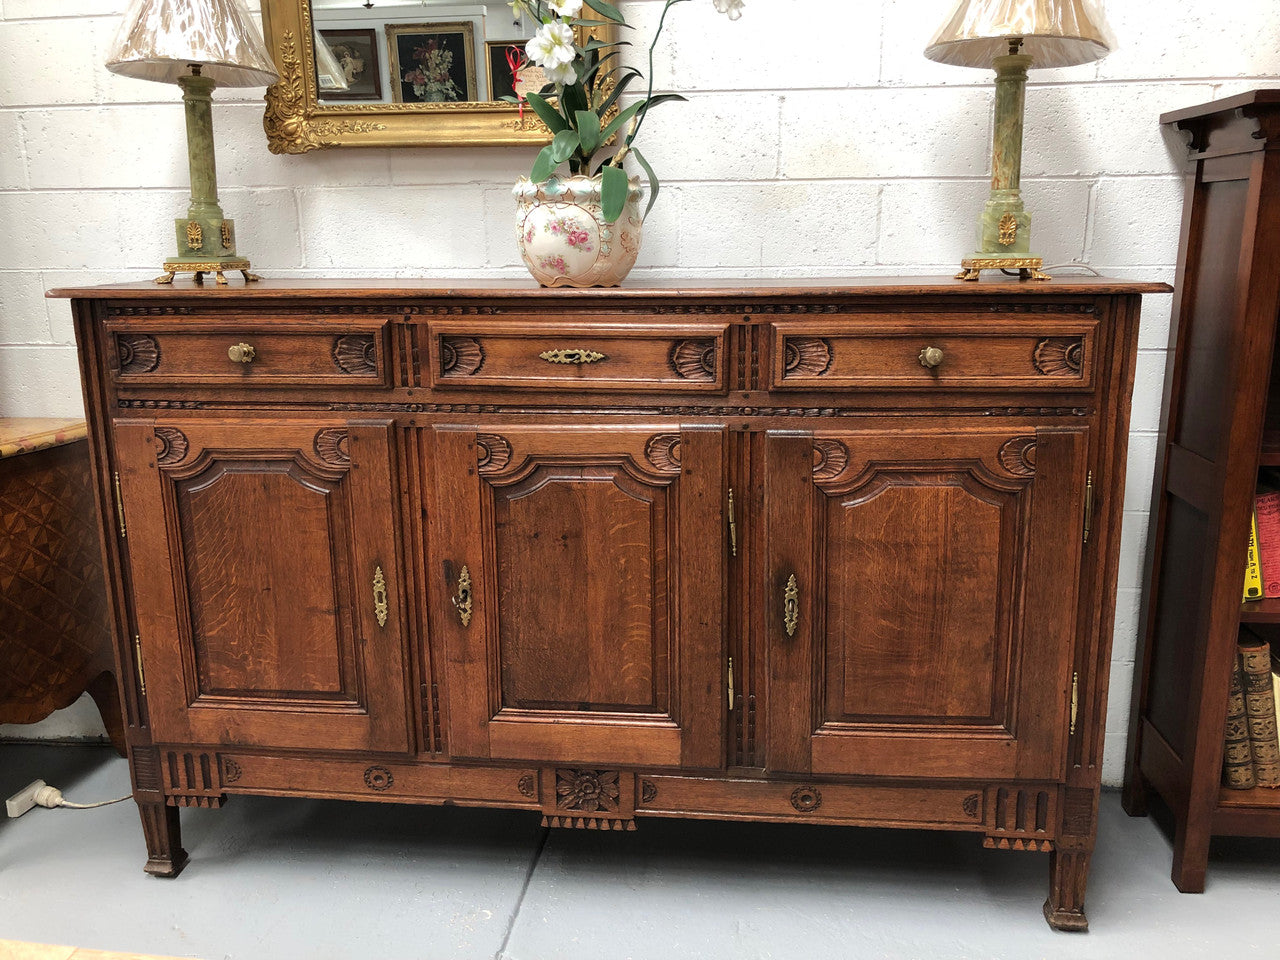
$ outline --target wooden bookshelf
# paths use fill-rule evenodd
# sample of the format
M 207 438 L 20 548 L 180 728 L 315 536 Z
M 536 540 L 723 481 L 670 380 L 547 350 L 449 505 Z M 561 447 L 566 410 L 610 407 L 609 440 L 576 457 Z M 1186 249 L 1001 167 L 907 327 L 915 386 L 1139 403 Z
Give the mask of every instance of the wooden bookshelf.
M 1220 786 L 1229 683 L 1241 631 L 1246 627 L 1280 647 L 1280 598 L 1241 602 L 1247 546 L 1260 469 L 1280 466 L 1280 329 L 1280 90 L 1258 90 L 1162 116 L 1161 120 L 1190 135 L 1178 270 L 1160 433 L 1160 459 L 1154 480 L 1123 805 L 1132 816 L 1144 814 L 1150 795 L 1162 797 L 1176 820 L 1172 879 L 1184 893 L 1204 890 L 1211 836 L 1280 836 L 1280 789 L 1229 790 Z

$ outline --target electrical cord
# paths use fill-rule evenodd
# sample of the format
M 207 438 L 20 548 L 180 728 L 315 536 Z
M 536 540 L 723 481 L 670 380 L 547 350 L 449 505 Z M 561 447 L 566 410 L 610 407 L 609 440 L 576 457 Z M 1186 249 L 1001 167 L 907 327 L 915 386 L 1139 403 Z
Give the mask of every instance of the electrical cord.
M 83 804 L 69 801 L 64 798 L 62 792 L 58 788 L 46 785 L 38 790 L 33 798 L 37 805 L 50 809 L 60 807 L 75 809 L 89 809 L 117 803 L 130 799 L 132 794 L 116 799 Z

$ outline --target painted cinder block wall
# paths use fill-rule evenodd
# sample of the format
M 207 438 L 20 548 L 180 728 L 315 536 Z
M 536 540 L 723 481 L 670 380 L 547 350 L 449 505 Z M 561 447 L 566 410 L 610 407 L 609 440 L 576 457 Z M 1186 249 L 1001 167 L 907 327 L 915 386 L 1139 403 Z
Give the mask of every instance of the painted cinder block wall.
M 662 195 L 649 220 L 637 277 L 947 274 L 973 246 L 976 217 L 987 191 L 992 95 L 989 72 L 934 65 L 920 51 L 954 0 L 749 0 L 743 19 L 732 23 L 714 11 L 710 0 L 675 7 L 655 69 L 658 88 L 686 93 L 692 101 L 657 110 L 645 131 L 644 150 L 664 181 Z M 172 243 L 171 220 L 186 208 L 187 175 L 184 132 L 177 88 L 117 77 L 100 66 L 125 0 L 0 0 L 0 416 L 79 415 L 81 404 L 68 305 L 42 299 L 45 288 L 73 283 L 153 278 Z M 1262 85 L 1280 86 L 1280 4 L 1272 0 L 1116 0 L 1107 10 L 1119 48 L 1099 64 L 1032 73 L 1023 172 L 1035 248 L 1051 263 L 1082 261 L 1112 276 L 1173 281 L 1180 216 L 1182 142 L 1158 126 L 1159 113 Z M 511 183 L 531 164 L 531 151 L 516 149 L 342 150 L 276 158 L 265 147 L 260 89 L 216 93 L 215 121 L 222 202 L 254 267 L 269 276 L 524 276 L 513 241 Z M 1146 298 L 1135 389 L 1104 781 L 1117 784 L 1121 771 L 1171 297 Z M 0 728 L 0 736 L 96 736 L 101 726 L 84 701 L 38 726 Z M 624 0 L 620 5 L 642 37 L 650 37 L 662 0 Z

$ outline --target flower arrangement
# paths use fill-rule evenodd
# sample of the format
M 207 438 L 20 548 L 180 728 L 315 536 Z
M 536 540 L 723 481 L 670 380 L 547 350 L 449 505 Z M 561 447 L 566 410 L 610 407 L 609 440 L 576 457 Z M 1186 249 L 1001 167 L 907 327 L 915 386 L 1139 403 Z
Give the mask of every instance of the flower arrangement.
M 618 9 L 606 0 L 511 0 L 513 13 L 525 12 L 540 24 L 524 50 L 529 60 L 542 68 L 550 82 L 540 93 L 526 93 L 526 101 L 553 133 L 553 141 L 538 154 L 529 177 L 535 184 L 548 180 L 561 163 L 567 163 L 571 175 L 600 175 L 602 212 L 608 223 L 616 222 L 624 210 L 629 188 L 623 160 L 631 153 L 647 175 L 650 188 L 646 216 L 659 192 L 659 182 L 651 166 L 634 143 L 649 111 L 661 103 L 686 99 L 678 94 L 653 94 L 653 56 L 670 7 L 689 0 L 666 0 L 648 53 L 649 71 L 647 94 L 609 117 L 610 111 L 618 107 L 620 97 L 637 78 L 645 78 L 639 69 L 619 64 L 620 48 L 632 44 L 625 40 L 606 42 L 594 38 L 578 45 L 574 27 L 610 24 L 631 29 Z M 743 0 L 713 0 L 716 9 L 735 21 L 742 14 Z M 593 167 L 597 155 L 617 135 L 618 149 Z M 583 16 L 585 6 L 597 16 Z M 519 102 L 516 97 L 504 97 L 509 102 Z
M 415 96 L 428 101 L 457 101 L 461 93 L 450 76 L 453 59 L 452 52 L 439 46 L 438 41 L 432 38 L 426 44 L 415 47 L 413 57 L 418 65 L 404 74 L 403 81 L 412 85 Z

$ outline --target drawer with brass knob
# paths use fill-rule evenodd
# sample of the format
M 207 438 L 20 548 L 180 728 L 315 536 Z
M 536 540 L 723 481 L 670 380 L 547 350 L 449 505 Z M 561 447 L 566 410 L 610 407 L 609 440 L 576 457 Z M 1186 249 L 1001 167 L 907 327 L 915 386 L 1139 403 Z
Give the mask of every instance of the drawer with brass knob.
M 388 377 L 382 320 L 376 320 L 367 325 L 347 323 L 341 325 L 279 322 L 242 327 L 228 322 L 177 321 L 167 318 L 163 321 L 137 320 L 109 324 L 110 342 L 114 347 L 113 377 L 122 384 L 153 385 L 272 386 L 351 385 L 386 386 Z
M 773 390 L 881 389 L 1078 392 L 1094 389 L 1093 351 L 1098 323 L 1092 316 L 1001 317 L 999 324 L 982 317 L 942 315 L 888 319 L 880 315 L 828 317 L 819 322 L 780 322 L 772 325 L 772 366 L 768 387 Z

